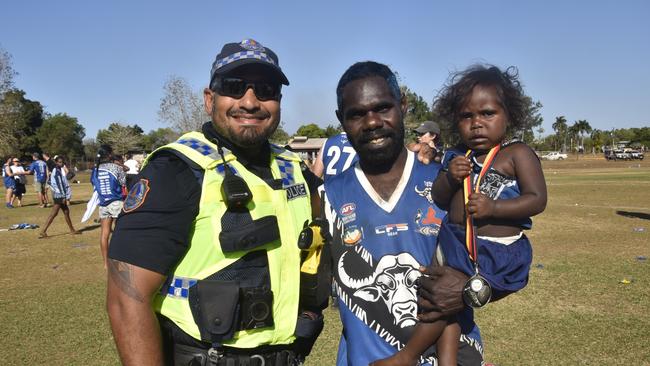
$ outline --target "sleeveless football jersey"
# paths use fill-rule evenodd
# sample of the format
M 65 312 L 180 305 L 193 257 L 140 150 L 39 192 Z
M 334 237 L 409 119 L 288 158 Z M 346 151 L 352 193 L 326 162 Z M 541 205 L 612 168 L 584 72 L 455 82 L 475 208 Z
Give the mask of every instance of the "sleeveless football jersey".
M 324 180 L 328 179 L 344 171 L 355 164 L 358 159 L 357 153 L 356 152 L 349 142 L 346 133 L 344 132 L 331 137 L 326 140 L 323 150 L 323 176 Z
M 416 160 L 414 153 L 409 152 L 403 175 L 389 200 L 385 201 L 375 192 L 358 165 L 330 179 L 325 181 L 326 213 L 334 239 L 332 249 L 335 289 L 338 295 L 340 314 L 344 329 L 339 350 L 337 365 L 366 365 L 370 362 L 390 356 L 405 345 L 417 321 L 417 304 L 416 281 L 420 275 L 418 268 L 430 264 L 436 249 L 436 241 L 442 220 L 446 213 L 434 204 L 431 188 L 441 166 L 436 164 L 425 165 Z M 458 316 L 465 342 L 482 353 L 478 328 L 474 324 L 472 311 L 468 310 Z

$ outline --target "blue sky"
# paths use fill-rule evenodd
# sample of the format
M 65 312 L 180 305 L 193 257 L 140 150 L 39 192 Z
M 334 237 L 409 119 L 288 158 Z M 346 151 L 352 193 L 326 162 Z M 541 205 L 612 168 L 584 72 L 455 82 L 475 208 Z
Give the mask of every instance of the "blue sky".
M 145 131 L 164 126 L 157 116 L 164 81 L 171 75 L 184 76 L 198 92 L 207 84 L 211 63 L 223 44 L 251 37 L 275 51 L 292 85 L 283 89 L 282 116 L 287 131 L 291 133 L 304 123 L 335 124 L 335 86 L 344 70 L 356 61 L 373 60 L 385 63 L 399 73 L 403 82 L 430 102 L 450 73 L 477 62 L 486 62 L 502 66 L 516 65 L 528 95 L 542 102 L 545 134 L 553 132 L 551 126 L 556 116 L 563 115 L 571 122 L 586 118 L 594 128 L 605 129 L 650 126 L 650 114 L 646 112 L 650 99 L 650 3 L 646 1 L 368 1 L 167 1 L 39 1 L 5 1 L 0 12 L 0 46 L 13 55 L 13 68 L 21 74 L 16 79 L 16 86 L 26 91 L 28 98 L 40 101 L 51 114 L 63 112 L 78 118 L 90 138 L 113 121 L 140 125 Z

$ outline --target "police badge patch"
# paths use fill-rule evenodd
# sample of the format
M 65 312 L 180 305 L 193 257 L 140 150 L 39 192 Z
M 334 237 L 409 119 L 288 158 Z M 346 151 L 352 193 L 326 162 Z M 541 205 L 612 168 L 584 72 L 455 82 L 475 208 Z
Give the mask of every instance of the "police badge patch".
M 128 194 L 124 202 L 123 209 L 125 213 L 131 212 L 139 207 L 143 204 L 150 189 L 148 179 L 141 179 L 133 185 Z

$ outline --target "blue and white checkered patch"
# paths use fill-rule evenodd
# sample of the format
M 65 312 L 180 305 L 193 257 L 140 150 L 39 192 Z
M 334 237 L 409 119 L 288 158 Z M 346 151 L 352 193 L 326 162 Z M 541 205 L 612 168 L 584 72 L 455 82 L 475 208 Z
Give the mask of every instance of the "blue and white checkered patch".
M 281 178 L 283 183 L 283 187 L 285 188 L 294 184 L 294 169 L 292 163 L 289 161 L 277 158 L 276 160 L 280 171 Z
M 222 67 L 238 60 L 245 59 L 253 59 L 251 58 L 262 60 L 273 65 L 277 66 L 272 58 L 269 57 L 265 51 L 261 50 L 249 50 L 245 51 L 238 52 L 216 61 L 216 70 Z
M 225 168 L 224 164 L 218 164 L 215 169 L 216 169 L 217 173 L 223 176 L 225 175 Z M 237 176 L 241 176 L 237 170 L 232 164 L 228 164 L 228 165 L 233 173 Z
M 219 157 L 217 151 L 210 146 L 199 140 L 192 138 L 182 138 L 175 142 L 189 147 L 200 153 L 205 156 L 208 156 L 214 159 L 218 159 Z
M 171 277 L 167 279 L 168 285 L 167 290 L 164 294 L 167 296 L 177 298 L 183 298 L 187 299 L 189 296 L 189 288 L 195 285 L 198 280 L 189 278 L 179 277 Z

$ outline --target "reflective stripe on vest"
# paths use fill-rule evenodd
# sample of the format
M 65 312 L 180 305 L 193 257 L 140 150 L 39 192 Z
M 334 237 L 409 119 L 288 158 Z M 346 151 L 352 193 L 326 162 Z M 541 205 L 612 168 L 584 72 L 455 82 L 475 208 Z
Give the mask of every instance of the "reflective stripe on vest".
M 297 239 L 304 222 L 311 218 L 309 190 L 301 173 L 300 159 L 297 155 L 272 145 L 271 154 L 271 171 L 275 179 L 282 179 L 284 189 L 274 190 L 260 178 L 247 170 L 230 152 L 226 153 L 225 159 L 234 171 L 246 181 L 253 195 L 253 199 L 247 206 L 253 220 L 272 215 L 276 216 L 279 225 L 281 246 L 276 241 L 259 247 L 267 249 L 271 286 L 274 296 L 273 309 L 274 327 L 236 332 L 233 339 L 223 343 L 228 346 L 240 348 L 251 348 L 266 344 L 289 344 L 293 342 L 299 302 L 300 252 L 297 246 Z M 203 168 L 204 174 L 198 214 L 193 223 L 193 230 L 190 234 L 190 243 L 188 251 L 170 276 L 166 293 L 157 295 L 154 304 L 156 311 L 170 319 L 184 331 L 196 339 L 200 339 L 200 333 L 193 319 L 186 294 L 195 281 L 206 278 L 233 263 L 247 253 L 243 251 L 224 256 L 218 240 L 221 229 L 221 219 L 226 209 L 221 192 L 221 183 L 223 179 L 223 164 L 216 147 L 200 133 L 193 132 L 183 136 L 176 141 L 157 150 L 152 155 L 161 150 L 175 150 Z M 296 187 L 305 194 L 296 194 Z

